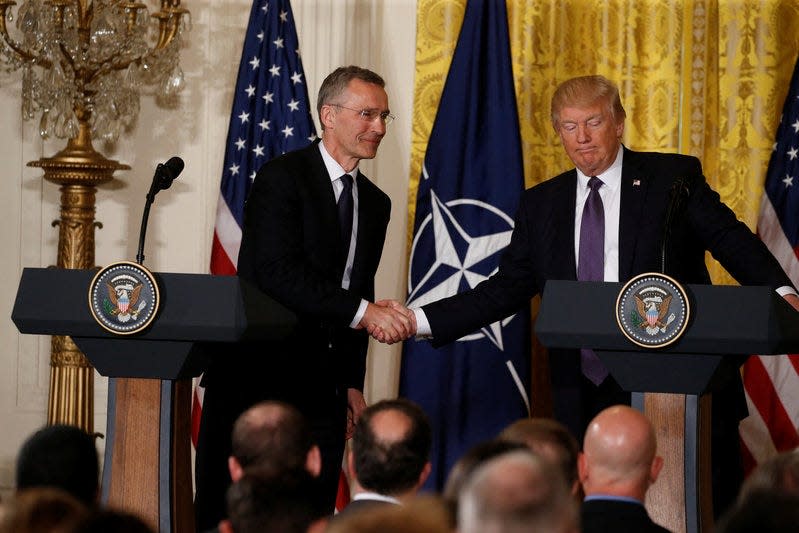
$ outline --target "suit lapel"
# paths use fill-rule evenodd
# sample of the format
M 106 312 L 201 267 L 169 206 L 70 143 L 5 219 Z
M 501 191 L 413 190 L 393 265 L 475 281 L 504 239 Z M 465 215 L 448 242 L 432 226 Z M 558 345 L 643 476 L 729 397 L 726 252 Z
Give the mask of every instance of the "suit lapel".
M 619 280 L 623 282 L 628 280 L 631 276 L 638 236 L 638 230 L 643 212 L 643 208 L 649 183 L 641 164 L 640 158 L 636 152 L 629 150 L 625 146 L 624 150 L 620 198 L 619 241 Z
M 327 264 L 336 265 L 340 278 L 344 266 L 339 259 L 343 254 L 339 228 L 338 214 L 335 197 L 330 177 L 325 166 L 318 146 L 316 142 L 307 149 L 312 151 L 310 159 L 309 185 L 312 198 L 312 202 L 316 209 L 325 239 L 317 244 L 324 252 L 323 256 L 328 258 Z
M 549 229 L 552 233 L 553 239 L 551 244 L 552 256 L 550 265 L 554 273 L 553 279 L 577 280 L 575 248 L 575 223 L 576 201 L 577 175 L 576 170 L 570 170 L 566 175 L 560 186 L 556 188 L 552 199 L 553 205 L 552 212 L 554 216 Z

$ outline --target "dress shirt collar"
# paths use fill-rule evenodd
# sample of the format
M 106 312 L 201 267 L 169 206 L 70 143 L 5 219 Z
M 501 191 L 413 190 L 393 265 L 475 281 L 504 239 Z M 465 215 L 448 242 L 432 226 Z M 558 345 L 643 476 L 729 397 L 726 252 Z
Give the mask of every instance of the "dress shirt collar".
M 358 165 L 349 172 L 346 172 L 343 168 L 329 153 L 326 149 L 322 140 L 318 145 L 327 171 L 332 182 L 336 181 L 344 174 L 348 174 L 353 177 L 353 181 L 355 184 L 358 173 Z
M 631 497 L 622 496 L 614 495 L 610 495 L 597 493 L 585 497 L 584 500 L 585 502 L 597 500 L 614 501 L 637 504 L 643 506 L 643 502 L 635 498 Z
M 380 501 L 394 504 L 401 505 L 401 502 L 397 499 L 393 497 L 380 494 L 372 492 L 362 492 L 354 495 L 353 497 L 353 501 L 362 500 L 367 500 Z

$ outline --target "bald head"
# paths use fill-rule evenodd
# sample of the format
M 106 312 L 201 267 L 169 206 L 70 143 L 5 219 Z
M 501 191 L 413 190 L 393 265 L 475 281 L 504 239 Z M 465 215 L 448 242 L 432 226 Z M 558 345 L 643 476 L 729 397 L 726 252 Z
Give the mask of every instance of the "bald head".
M 640 412 L 627 406 L 617 405 L 604 410 L 593 419 L 586 430 L 583 449 L 579 464 L 581 481 L 587 495 L 599 493 L 629 496 L 642 500 L 647 488 L 655 481 L 662 465 L 662 459 L 656 456 L 656 439 L 654 429 L 648 419 Z

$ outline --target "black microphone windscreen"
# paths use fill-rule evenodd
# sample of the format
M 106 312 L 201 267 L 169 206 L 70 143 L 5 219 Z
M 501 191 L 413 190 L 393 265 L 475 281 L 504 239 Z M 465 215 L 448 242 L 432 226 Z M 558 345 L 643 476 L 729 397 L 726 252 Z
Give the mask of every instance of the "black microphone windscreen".
M 164 166 L 168 168 L 171 175 L 171 179 L 176 179 L 181 172 L 184 168 L 184 162 L 179 156 L 174 156 L 166 162 Z

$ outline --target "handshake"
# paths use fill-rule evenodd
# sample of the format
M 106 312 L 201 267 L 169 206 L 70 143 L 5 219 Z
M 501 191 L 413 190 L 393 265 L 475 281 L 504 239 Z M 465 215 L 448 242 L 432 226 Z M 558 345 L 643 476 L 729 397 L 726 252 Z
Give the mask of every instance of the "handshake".
M 369 303 L 358 328 L 365 328 L 373 338 L 382 343 L 392 344 L 414 336 L 417 330 L 416 318 L 413 312 L 396 300 L 381 300 L 374 303 Z

